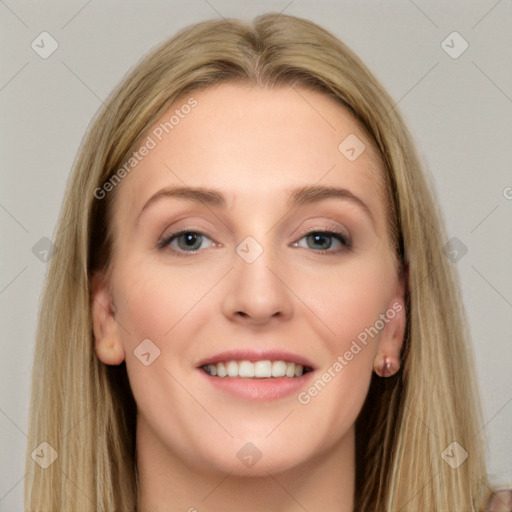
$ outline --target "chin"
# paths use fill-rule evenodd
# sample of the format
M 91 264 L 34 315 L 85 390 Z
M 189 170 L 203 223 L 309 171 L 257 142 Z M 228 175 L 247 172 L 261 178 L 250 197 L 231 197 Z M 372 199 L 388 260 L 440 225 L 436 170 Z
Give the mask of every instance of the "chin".
M 268 474 L 278 474 L 289 470 L 307 461 L 308 458 L 306 453 L 297 453 L 297 450 L 292 447 L 288 447 L 284 448 L 277 443 L 273 443 L 268 440 L 260 442 L 262 443 L 246 441 L 234 441 L 228 445 L 225 443 L 224 449 L 220 454 L 217 450 L 216 452 L 204 455 L 212 468 L 217 471 L 234 476 L 246 477 L 250 476 L 255 477 L 268 477 Z

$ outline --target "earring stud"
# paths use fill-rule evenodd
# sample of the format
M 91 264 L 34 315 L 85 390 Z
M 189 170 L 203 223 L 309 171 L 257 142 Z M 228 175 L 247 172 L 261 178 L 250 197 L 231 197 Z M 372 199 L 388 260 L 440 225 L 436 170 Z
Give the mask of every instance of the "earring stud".
M 380 360 L 376 370 L 377 375 L 381 377 L 386 378 L 392 376 L 398 372 L 400 365 L 392 357 L 385 356 Z

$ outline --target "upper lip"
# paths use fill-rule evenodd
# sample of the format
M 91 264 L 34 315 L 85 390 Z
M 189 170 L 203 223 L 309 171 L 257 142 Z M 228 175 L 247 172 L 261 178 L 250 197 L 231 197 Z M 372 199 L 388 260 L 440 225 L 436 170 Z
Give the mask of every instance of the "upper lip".
M 236 361 L 249 361 L 253 362 L 266 360 L 291 362 L 314 370 L 314 365 L 306 358 L 297 354 L 279 349 L 233 349 L 226 350 L 204 358 L 199 361 L 198 368 L 210 364 L 214 365 L 221 362 Z

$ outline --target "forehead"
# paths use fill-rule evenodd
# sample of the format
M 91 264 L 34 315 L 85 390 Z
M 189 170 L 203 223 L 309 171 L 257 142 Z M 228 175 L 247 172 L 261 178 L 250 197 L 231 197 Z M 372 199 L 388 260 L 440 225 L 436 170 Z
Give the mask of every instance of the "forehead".
M 174 185 L 201 186 L 221 189 L 226 196 L 228 208 L 244 205 L 280 205 L 284 191 L 301 185 L 310 184 L 344 187 L 374 203 L 375 208 L 384 209 L 383 177 L 381 159 L 371 140 L 349 112 L 334 99 L 318 91 L 288 86 L 270 89 L 253 86 L 227 83 L 192 93 L 173 104 L 146 132 L 138 148 L 151 147 L 121 184 L 116 209 L 127 214 L 138 212 L 149 197 L 162 188 Z

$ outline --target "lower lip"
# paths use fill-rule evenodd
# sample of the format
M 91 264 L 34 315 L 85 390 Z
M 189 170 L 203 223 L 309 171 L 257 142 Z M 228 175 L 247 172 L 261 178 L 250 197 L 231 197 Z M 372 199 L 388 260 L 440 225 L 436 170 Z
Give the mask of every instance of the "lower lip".
M 275 400 L 286 397 L 297 392 L 310 382 L 313 372 L 311 371 L 299 377 L 258 378 L 222 377 L 211 376 L 201 369 L 198 369 L 211 385 L 220 390 L 229 394 L 246 399 L 252 400 L 267 401 Z

